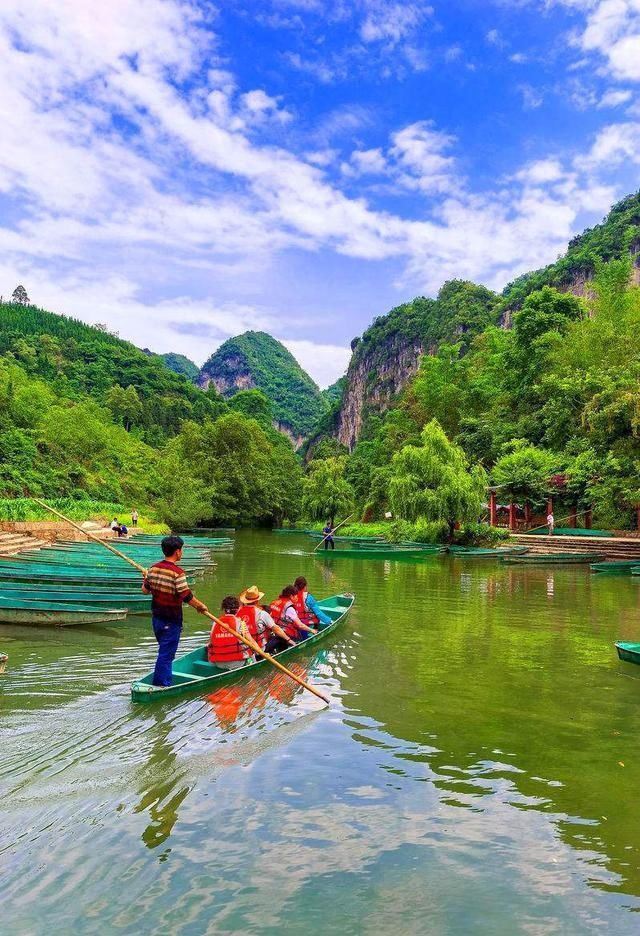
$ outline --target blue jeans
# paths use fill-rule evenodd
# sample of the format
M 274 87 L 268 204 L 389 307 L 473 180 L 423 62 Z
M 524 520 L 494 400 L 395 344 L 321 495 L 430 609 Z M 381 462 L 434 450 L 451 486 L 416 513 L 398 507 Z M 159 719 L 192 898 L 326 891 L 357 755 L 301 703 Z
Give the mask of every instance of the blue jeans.
M 153 677 L 153 685 L 162 686 L 170 686 L 172 682 L 172 663 L 175 657 L 181 635 L 182 625 L 164 620 L 156 615 L 152 615 L 152 624 L 155 636 L 159 646 Z

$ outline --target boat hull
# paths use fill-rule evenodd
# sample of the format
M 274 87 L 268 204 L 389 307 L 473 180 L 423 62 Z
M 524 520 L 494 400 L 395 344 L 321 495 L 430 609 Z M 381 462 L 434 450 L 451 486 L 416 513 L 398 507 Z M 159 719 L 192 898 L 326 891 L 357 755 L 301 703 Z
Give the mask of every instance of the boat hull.
M 215 666 L 207 662 L 207 647 L 203 646 L 176 660 L 173 666 L 173 684 L 168 687 L 152 686 L 153 673 L 149 673 L 144 678 L 133 683 L 131 689 L 132 702 L 150 702 L 182 695 L 188 692 L 204 690 L 209 691 L 213 688 L 249 675 L 264 672 L 272 666 L 269 662 L 262 659 L 241 669 L 228 672 L 216 670 Z M 332 622 L 313 636 L 278 654 L 277 659 L 281 661 L 324 640 L 345 618 L 355 602 L 355 597 L 351 595 L 338 595 L 320 602 L 320 607 L 334 618 Z
M 584 564 L 593 564 L 601 561 L 605 556 L 592 554 L 550 554 L 546 555 L 530 555 L 507 557 L 504 559 L 504 563 L 515 564 L 541 565 Z
M 87 608 L 78 608 L 64 606 L 57 608 L 50 607 L 38 609 L 32 608 L 17 608 L 0 607 L 0 624 L 15 624 L 31 626 L 55 626 L 59 627 L 103 623 L 112 623 L 125 620 L 127 615 L 127 609 L 113 609 L 103 610 Z
M 368 559 L 372 558 L 383 559 L 415 559 L 445 553 L 446 547 L 435 546 L 418 549 L 407 548 L 393 549 L 384 549 L 380 548 L 366 549 L 336 549 L 318 550 L 315 554 L 315 558 L 345 558 Z
M 618 656 L 621 661 L 630 662 L 640 664 L 640 643 L 624 642 L 620 641 L 615 644 L 617 650 Z

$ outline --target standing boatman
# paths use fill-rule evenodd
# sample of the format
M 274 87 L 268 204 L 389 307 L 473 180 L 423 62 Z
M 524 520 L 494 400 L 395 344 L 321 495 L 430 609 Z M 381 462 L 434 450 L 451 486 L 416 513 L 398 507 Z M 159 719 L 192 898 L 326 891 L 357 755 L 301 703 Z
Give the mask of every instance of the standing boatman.
M 183 620 L 183 605 L 188 604 L 204 615 L 208 610 L 207 606 L 193 595 L 188 585 L 185 571 L 178 564 L 182 558 L 184 542 L 180 536 L 171 535 L 164 538 L 161 543 L 161 548 L 165 558 L 151 567 L 147 572 L 142 587 L 143 593 L 152 595 L 152 625 L 158 645 L 158 653 L 153 676 L 153 686 L 170 686 L 172 682 L 172 663 L 176 654 L 182 630 Z
M 326 550 L 330 548 L 335 550 L 335 542 L 333 536 L 334 531 L 332 526 L 331 521 L 328 521 L 322 531 L 323 535 L 325 536 L 324 543 L 324 549 Z

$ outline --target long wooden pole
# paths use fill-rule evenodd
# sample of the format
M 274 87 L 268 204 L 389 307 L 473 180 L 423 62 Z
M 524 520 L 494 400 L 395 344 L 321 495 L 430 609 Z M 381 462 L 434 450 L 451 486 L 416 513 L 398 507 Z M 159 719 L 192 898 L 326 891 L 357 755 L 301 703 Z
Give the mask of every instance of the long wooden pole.
M 312 552 L 315 552 L 329 537 L 333 536 L 338 529 L 346 524 L 355 514 L 352 514 L 334 528 L 332 529 L 331 533 L 327 534 L 316 546 Z
M 249 636 L 243 635 L 208 611 L 203 614 L 216 623 L 262 657 L 267 660 L 275 667 L 280 670 L 294 680 L 300 685 L 315 695 L 328 705 L 330 704 L 330 700 L 318 690 L 303 680 L 264 650 Z
M 562 518 L 561 517 L 559 522 L 562 522 L 564 520 L 568 520 L 575 516 L 576 518 L 588 512 L 588 510 L 584 510 L 586 511 L 575 512 Z M 545 528 L 548 525 L 543 524 L 537 527 L 533 528 L 525 532 L 530 533 L 534 531 Z
M 282 664 L 260 648 L 258 644 L 250 637 L 246 638 L 212 614 L 208 610 L 205 615 L 237 638 L 265 659 L 300 685 L 329 705 L 329 699 L 318 690 L 311 686 Z M 106 542 L 88 532 L 58 511 L 37 498 L 33 497 L 31 499 L 42 507 L 60 518 L 88 537 L 111 551 L 146 575 L 147 570 L 128 556 L 116 549 Z
M 31 499 L 40 506 L 69 524 L 85 536 L 103 546 L 117 556 L 129 563 L 145 575 L 147 571 L 145 568 L 104 540 L 94 535 L 83 528 L 43 501 L 32 496 Z

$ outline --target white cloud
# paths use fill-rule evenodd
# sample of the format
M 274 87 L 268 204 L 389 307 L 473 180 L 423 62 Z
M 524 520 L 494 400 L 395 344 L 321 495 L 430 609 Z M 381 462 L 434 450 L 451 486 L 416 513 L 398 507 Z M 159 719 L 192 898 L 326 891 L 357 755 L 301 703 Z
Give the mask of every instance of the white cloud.
M 22 280 L 38 303 L 93 321 L 105 321 L 129 338 L 160 351 L 177 350 L 202 360 L 217 341 L 251 327 L 278 333 L 285 329 L 317 380 L 339 376 L 347 351 L 297 340 L 293 323 L 255 298 L 267 293 L 270 266 L 287 251 L 329 251 L 365 261 L 393 260 L 407 289 L 434 292 L 446 277 L 462 276 L 500 286 L 515 274 L 552 260 L 573 233 L 580 211 L 604 212 L 616 194 L 597 174 L 602 165 L 639 158 L 638 126 L 630 122 L 606 127 L 581 159 L 539 158 L 483 194 L 474 193 L 456 165 L 454 136 L 422 120 L 395 130 L 387 144 L 369 148 L 358 141 L 375 122 L 373 114 L 358 106 L 332 111 L 317 129 L 313 152 L 298 156 L 291 141 L 274 146 L 267 133 L 287 113 L 286 102 L 259 88 L 240 89 L 232 71 L 216 57 L 215 40 L 191 4 L 173 0 L 117 0 L 89 9 L 83 0 L 30 0 L 28 15 L 22 2 L 6 0 L 0 9 L 0 116 L 4 133 L 0 156 L 0 190 L 10 208 L 0 229 L 0 291 L 6 293 Z M 410 217 L 375 207 L 363 197 L 348 197 L 340 187 L 337 144 L 349 140 L 350 189 L 367 192 L 368 174 L 426 197 L 412 200 Z M 391 27 L 387 20 L 385 41 L 393 42 L 408 25 Z M 383 9 L 373 3 L 365 12 L 372 17 Z
M 604 58 L 608 72 L 618 79 L 640 81 L 640 0 L 569 0 L 558 0 L 566 5 L 577 8 L 586 14 L 586 25 L 576 41 L 580 48 L 586 52 L 595 52 Z
M 526 183 L 535 185 L 558 181 L 564 177 L 565 171 L 557 159 L 550 158 L 537 161 L 526 166 L 516 174 L 516 178 Z
M 531 85 L 526 83 L 518 85 L 517 89 L 520 93 L 522 95 L 523 105 L 526 110 L 537 109 L 543 104 L 544 98 L 540 91 Z
M 318 344 L 310 341 L 281 339 L 282 342 L 294 356 L 303 368 L 312 375 L 320 387 L 327 387 L 345 373 L 351 356 L 350 349 L 335 345 L 325 344 Z
M 383 42 L 395 45 L 412 36 L 415 32 L 433 13 L 433 8 L 423 3 L 393 2 L 386 0 L 368 0 L 364 19 L 361 24 L 359 31 L 361 39 L 366 43 Z
M 615 108 L 630 101 L 633 96 L 633 92 L 627 89 L 610 89 L 604 93 L 597 106 L 602 109 L 609 108 Z
M 401 179 L 407 186 L 416 188 L 425 193 L 442 192 L 448 191 L 457 181 L 454 176 L 455 158 L 445 154 L 456 141 L 453 137 L 435 129 L 429 122 L 421 121 L 412 124 L 393 134 L 393 145 L 390 152 L 404 172 Z

